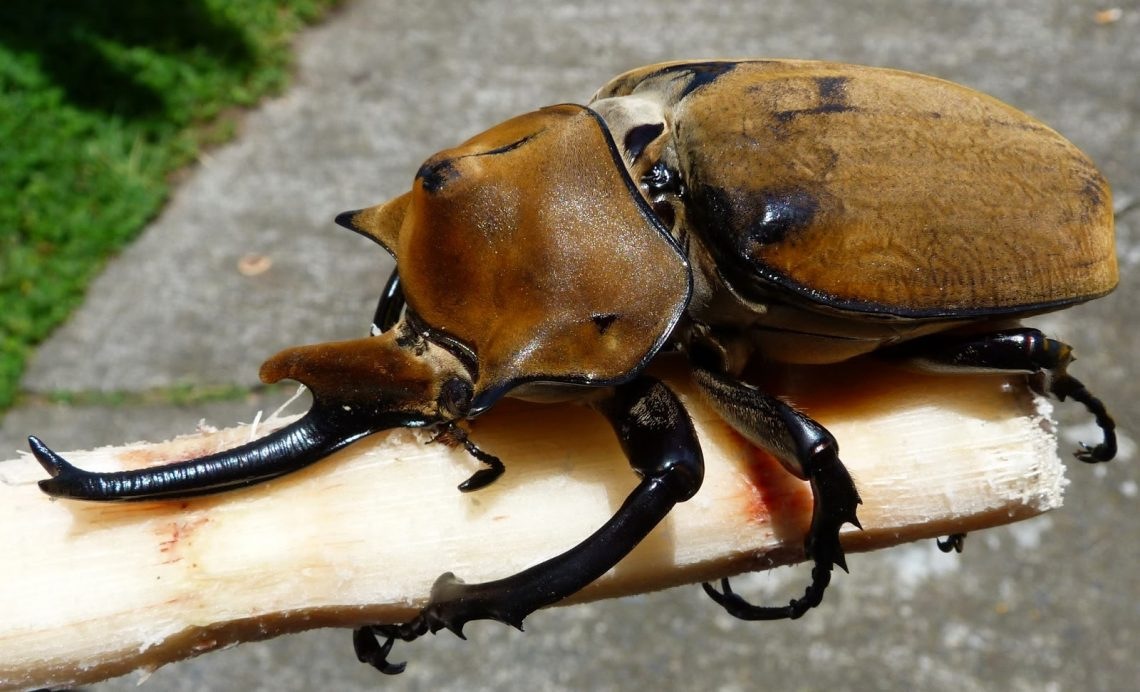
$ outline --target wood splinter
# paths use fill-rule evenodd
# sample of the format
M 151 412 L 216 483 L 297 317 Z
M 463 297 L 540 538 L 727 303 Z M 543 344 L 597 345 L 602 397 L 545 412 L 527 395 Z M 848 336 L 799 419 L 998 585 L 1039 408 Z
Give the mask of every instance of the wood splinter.
M 414 614 L 440 573 L 451 570 L 470 583 L 506 576 L 568 548 L 606 521 L 636 482 L 606 421 L 586 408 L 506 401 L 470 426 L 472 440 L 502 459 L 508 470 L 494 485 L 466 495 L 455 489 L 479 463 L 460 448 L 423 443 L 427 436 L 404 430 L 378 434 L 298 473 L 240 491 L 186 500 L 102 504 L 51 500 L 35 486 L 45 474 L 29 455 L 0 463 L 0 547 L 5 566 L 0 576 L 0 689 L 76 686 L 202 654 L 224 646 L 319 627 L 345 627 L 405 620 Z M 883 365 L 789 370 L 777 389 L 833 432 L 862 496 L 862 532 L 849 527 L 842 537 L 847 552 L 862 551 L 1010 523 L 1060 506 L 1063 476 L 1047 402 L 1029 393 L 1022 378 L 919 375 Z M 702 404 L 681 369 L 656 370 L 680 395 L 698 427 L 707 466 L 704 486 L 615 569 L 568 602 L 632 594 L 800 561 L 811 508 L 811 491 L 772 460 L 748 445 Z M 153 443 L 67 454 L 77 465 L 94 470 L 134 469 L 211 452 L 250 439 L 249 425 Z M 257 435 L 286 422 L 276 419 L 258 427 Z

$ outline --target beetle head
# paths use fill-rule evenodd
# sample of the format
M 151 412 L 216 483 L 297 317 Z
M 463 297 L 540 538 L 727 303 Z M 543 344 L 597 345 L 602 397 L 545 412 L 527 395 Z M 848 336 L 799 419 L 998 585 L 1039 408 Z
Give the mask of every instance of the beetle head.
M 426 342 L 451 353 L 462 363 L 473 387 L 470 415 L 478 414 L 507 392 L 530 383 L 605 385 L 632 379 L 665 342 L 687 304 L 691 281 L 686 260 L 633 181 L 604 122 L 598 114 L 583 106 L 561 105 L 517 117 L 429 159 L 418 172 L 411 192 L 383 205 L 341 215 L 337 222 L 376 240 L 396 256 L 408 308 L 404 320 L 393 331 L 421 335 Z

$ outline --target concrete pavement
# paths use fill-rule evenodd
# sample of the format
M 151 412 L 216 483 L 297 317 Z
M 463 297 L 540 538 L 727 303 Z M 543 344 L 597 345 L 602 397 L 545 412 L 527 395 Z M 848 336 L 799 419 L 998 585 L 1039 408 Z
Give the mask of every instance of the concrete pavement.
M 1072 464 L 1066 508 L 1028 523 L 971 537 L 962 556 L 944 556 L 928 543 L 849 559 L 852 575 L 840 575 L 821 609 L 796 623 L 749 624 L 731 620 L 694 588 L 539 613 L 528 619 L 525 635 L 495 624 L 472 624 L 466 643 L 446 634 L 401 648 L 395 656 L 411 660 L 407 674 L 390 680 L 355 662 L 347 631 L 317 632 L 247 645 L 161 669 L 146 684 L 153 690 L 464 689 L 913 689 L 946 690 L 1130 689 L 1140 680 L 1140 534 L 1133 529 L 1140 477 L 1132 437 L 1140 424 L 1140 368 L 1134 361 L 1140 325 L 1140 49 L 1140 3 L 1124 2 L 1117 22 L 1097 23 L 1098 3 L 1040 0 L 1024 2 L 829 2 L 822 0 L 620 3 L 605 1 L 460 4 L 437 0 L 355 0 L 300 38 L 298 79 L 290 91 L 247 116 L 240 137 L 206 156 L 189 174 L 162 216 L 97 279 L 83 308 L 41 348 L 23 383 L 29 391 L 136 391 L 182 383 L 253 385 L 260 361 L 284 346 L 363 334 L 390 264 L 379 248 L 332 225 L 333 215 L 404 192 L 422 159 L 508 117 L 550 103 L 585 100 L 612 75 L 635 66 L 675 58 L 754 56 L 816 58 L 904 68 L 962 82 L 1016 105 L 1061 131 L 1094 158 L 1112 183 L 1117 201 L 1122 286 L 1109 298 L 1037 322 L 1080 348 L 1079 376 L 1110 403 L 1124 434 L 1121 460 L 1096 470 Z M 0 458 L 11 457 L 33 431 L 61 450 L 157 438 L 191 430 L 201 417 L 219 425 L 249 418 L 275 402 L 252 396 L 250 401 L 194 406 L 23 406 L 10 411 L 0 426 Z M 1090 435 L 1080 410 L 1062 405 L 1066 445 Z M 739 587 L 760 595 L 790 582 L 782 573 L 741 579 Z M 237 270 L 244 257 L 268 258 L 270 270 L 252 277 Z M 96 686 L 99 691 L 135 689 L 129 677 Z

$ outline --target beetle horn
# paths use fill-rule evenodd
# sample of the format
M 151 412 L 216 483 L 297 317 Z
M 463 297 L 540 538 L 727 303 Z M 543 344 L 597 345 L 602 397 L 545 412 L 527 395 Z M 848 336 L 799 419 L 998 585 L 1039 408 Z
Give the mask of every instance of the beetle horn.
M 268 360 L 261 368 L 261 378 L 268 383 L 288 378 L 302 382 L 313 391 L 313 404 L 309 412 L 299 420 L 260 439 L 230 450 L 154 468 L 96 474 L 75 467 L 34 437 L 28 438 L 33 454 L 52 477 L 39 482 L 42 491 L 53 496 L 96 501 L 134 500 L 201 495 L 246 486 L 295 471 L 323 458 L 365 436 L 390 428 L 421 426 L 438 420 L 439 383 L 449 378 L 439 370 L 448 363 L 429 347 L 424 356 L 414 356 L 397 344 L 395 334 L 287 349 Z
M 390 254 L 395 255 L 400 230 L 411 199 L 410 191 L 383 204 L 367 208 L 343 212 L 334 219 L 337 224 L 371 239 L 383 246 Z

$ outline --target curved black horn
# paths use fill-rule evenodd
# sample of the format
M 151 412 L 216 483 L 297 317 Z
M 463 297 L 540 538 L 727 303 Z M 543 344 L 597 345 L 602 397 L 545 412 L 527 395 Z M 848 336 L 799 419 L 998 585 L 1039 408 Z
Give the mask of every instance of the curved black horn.
M 258 440 L 216 454 L 146 469 L 101 473 L 85 471 L 69 463 L 34 436 L 28 439 L 32 452 L 51 477 L 38 483 L 43 491 L 53 496 L 96 501 L 135 500 L 201 495 L 242 487 L 295 471 L 325 457 L 367 435 L 395 427 L 416 427 L 439 421 L 438 398 L 445 373 L 437 371 L 431 358 L 403 348 L 395 329 L 379 336 L 292 348 L 273 356 L 262 367 L 261 378 L 268 383 L 290 378 L 307 385 L 313 394 L 313 406 L 303 418 Z
M 96 501 L 127 501 L 203 495 L 247 486 L 292 472 L 321 459 L 365 436 L 386 429 L 416 423 L 396 414 L 347 411 L 338 406 L 315 405 L 303 418 L 262 438 L 235 448 L 203 457 L 146 469 L 100 473 L 85 471 L 69 463 L 34 436 L 29 437 L 29 445 L 35 457 L 52 477 L 38 482 L 44 493 L 57 497 Z

